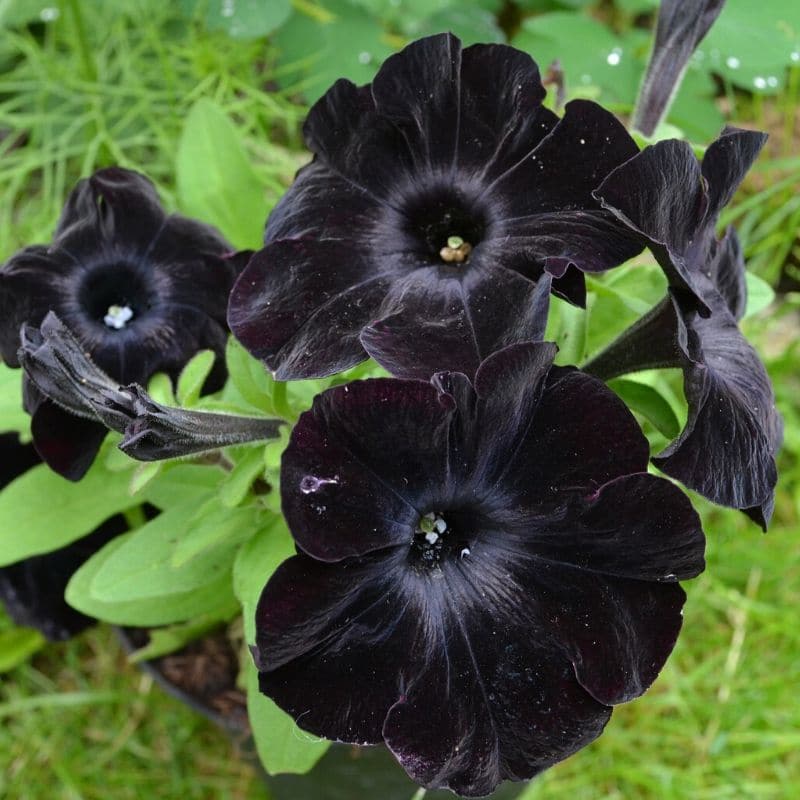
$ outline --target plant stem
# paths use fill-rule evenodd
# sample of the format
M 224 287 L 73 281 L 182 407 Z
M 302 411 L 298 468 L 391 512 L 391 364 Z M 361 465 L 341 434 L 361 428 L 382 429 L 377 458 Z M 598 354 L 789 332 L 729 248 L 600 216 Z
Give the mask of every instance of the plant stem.
M 288 400 L 287 383 L 283 381 L 275 381 L 273 391 L 273 406 L 276 414 L 287 421 L 294 422 L 296 417 L 292 412 Z
M 85 78 L 92 83 L 97 83 L 98 75 L 96 64 L 87 38 L 81 6 L 81 0 L 67 0 L 75 27 Z
M 605 381 L 629 373 L 647 369 L 676 367 L 681 365 L 680 356 L 676 343 L 677 323 L 672 298 L 668 296 L 622 333 L 605 349 L 583 366 L 583 370 Z

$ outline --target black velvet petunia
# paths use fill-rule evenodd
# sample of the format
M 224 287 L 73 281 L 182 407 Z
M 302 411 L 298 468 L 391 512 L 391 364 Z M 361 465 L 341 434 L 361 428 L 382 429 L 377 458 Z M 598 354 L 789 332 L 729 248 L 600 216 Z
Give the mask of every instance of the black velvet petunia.
M 596 104 L 578 99 L 567 105 L 562 120 L 542 105 L 545 94 L 537 65 L 526 54 L 504 45 L 477 45 L 464 49 L 452 34 L 419 40 L 385 61 L 371 85 L 360 87 L 340 79 L 310 111 L 303 132 L 315 159 L 303 169 L 267 221 L 265 248 L 255 255 L 233 289 L 228 316 L 233 334 L 281 380 L 325 376 L 352 366 L 370 355 L 399 376 L 428 378 L 436 369 L 457 369 L 472 376 L 481 360 L 493 351 L 519 341 L 541 339 L 545 327 L 550 289 L 581 305 L 585 298 L 583 272 L 601 271 L 622 263 L 642 249 L 638 239 L 591 195 L 611 170 L 639 152 L 619 120 Z
M 653 460 L 660 469 L 716 503 L 741 509 L 765 528 L 771 516 L 777 472 L 774 457 L 782 441 L 782 422 L 776 409 L 773 389 L 761 360 L 737 328 L 746 304 L 745 265 L 735 231 L 731 228 L 717 241 L 715 227 L 719 212 L 730 199 L 767 138 L 761 133 L 729 129 L 709 147 L 700 165 L 686 142 L 666 141 L 653 145 L 611 174 L 596 192 L 603 205 L 641 234 L 667 274 L 671 286 L 670 297 L 586 369 L 602 377 L 652 366 L 680 366 L 684 372 L 684 388 L 689 407 L 688 423 L 679 438 Z
M 97 530 L 65 547 L 0 568 L 0 598 L 12 619 L 19 625 L 35 628 L 52 641 L 66 640 L 87 628 L 94 620 L 68 606 L 64 599 L 66 586 L 73 573 L 92 555 L 115 536 L 125 531 L 127 526 L 123 517 L 115 516 L 104 523 Z M 21 444 L 15 433 L 0 434 L 0 489 L 40 461 L 33 446 Z M 12 535 L 13 531 L 4 531 L 2 535 Z
M 66 203 L 51 246 L 30 246 L 15 254 L 0 272 L 0 354 L 6 363 L 16 367 L 21 324 L 39 325 L 49 310 L 56 312 L 99 366 L 121 384 L 144 383 L 158 370 L 175 377 L 183 366 L 199 349 L 210 348 L 220 356 L 206 387 L 210 391 L 222 385 L 225 376 L 223 356 L 227 331 L 225 318 L 227 298 L 242 261 L 214 229 L 194 220 L 164 213 L 151 181 L 135 172 L 115 167 L 104 169 L 77 184 Z M 31 414 L 34 443 L 41 457 L 55 470 L 68 478 L 79 479 L 90 466 L 106 432 L 94 422 L 73 418 L 27 384 L 25 395 L 26 408 Z
M 364 744 L 385 743 L 416 782 L 472 796 L 489 794 L 502 779 L 525 780 L 589 743 L 601 733 L 614 705 L 641 695 L 657 676 L 678 637 L 685 594 L 677 582 L 703 570 L 704 539 L 698 518 L 684 494 L 669 481 L 646 474 L 648 445 L 626 406 L 598 380 L 573 369 L 551 367 L 555 345 L 530 343 L 508 346 L 482 363 L 472 384 L 460 373 L 440 373 L 431 381 L 378 379 L 337 387 L 317 397 L 311 410 L 300 417 L 282 461 L 282 508 L 300 552 L 282 564 L 268 583 L 258 605 L 256 651 L 262 691 L 295 718 L 301 728 L 331 739 Z

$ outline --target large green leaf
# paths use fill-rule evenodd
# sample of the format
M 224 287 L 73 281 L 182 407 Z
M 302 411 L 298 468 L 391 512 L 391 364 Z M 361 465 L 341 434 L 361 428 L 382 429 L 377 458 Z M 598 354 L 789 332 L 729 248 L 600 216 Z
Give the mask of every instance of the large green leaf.
M 627 107 L 632 106 L 638 88 L 648 49 L 648 36 L 642 31 L 631 29 L 621 36 L 615 35 L 609 28 L 598 21 L 583 14 L 565 11 L 538 15 L 526 19 L 512 41 L 515 46 L 529 53 L 544 71 L 552 61 L 558 59 L 565 75 L 568 91 L 573 94 L 582 88 L 594 86 L 602 90 L 601 100 Z
M 224 577 L 229 578 L 236 552 L 241 542 L 232 537 L 175 564 L 174 555 L 176 548 L 183 538 L 191 536 L 192 527 L 198 525 L 197 509 L 207 497 L 201 496 L 171 508 L 131 533 L 122 545 L 104 560 L 102 567 L 94 575 L 90 587 L 91 595 L 101 602 L 114 603 L 160 598 L 183 594 L 210 586 Z M 221 605 L 223 600 L 232 598 L 232 588 L 227 586 L 224 595 L 210 604 L 212 608 Z
M 178 146 L 176 167 L 179 202 L 182 211 L 216 226 L 237 248 L 257 248 L 261 245 L 263 227 L 268 209 L 264 188 L 253 168 L 238 131 L 222 109 L 209 98 L 200 98 L 192 108 L 187 117 Z
M 44 465 L 36 466 L 14 480 L 0 492 L 0 567 L 28 557 L 60 548 L 91 532 L 104 521 L 115 514 L 141 502 L 129 492 L 130 474 L 109 472 L 99 459 L 80 482 L 74 484 L 57 475 Z
M 207 491 L 215 489 L 226 476 L 224 469 L 210 465 L 172 463 L 162 469 L 158 473 L 142 490 L 142 498 L 161 509 L 165 509 L 191 501 Z
M 693 58 L 705 67 L 724 76 L 729 81 L 751 91 L 777 94 L 785 84 L 786 67 L 800 63 L 800 4 L 794 0 L 728 0 L 706 39 L 700 45 Z
M 291 0 L 207 0 L 206 23 L 209 30 L 223 30 L 233 38 L 246 39 L 256 38 L 270 33 L 285 22 L 292 10 Z
M 176 568 L 181 567 L 194 559 L 206 558 L 210 555 L 215 559 L 219 558 L 221 549 L 227 552 L 230 547 L 238 545 L 250 538 L 257 529 L 263 525 L 266 513 L 253 504 L 232 508 L 221 505 L 219 497 L 215 496 L 195 512 L 187 527 L 185 534 L 176 541 L 171 553 L 171 565 Z
M 283 561 L 295 553 L 294 542 L 282 517 L 276 517 L 239 549 L 234 566 L 233 575 L 234 590 L 243 610 L 245 637 L 247 642 L 252 644 L 255 640 L 255 609 L 261 593 L 269 578 Z
M 370 83 L 380 63 L 394 50 L 386 41 L 381 24 L 363 8 L 350 4 L 345 0 L 320 0 L 314 4 L 303 4 L 304 9 L 313 8 L 316 12 L 316 18 L 301 12 L 293 14 L 285 25 L 275 34 L 274 41 L 280 52 L 280 65 L 285 68 L 281 79 L 284 85 L 301 89 L 309 102 L 315 102 L 338 78 L 347 78 L 358 84 Z
M 230 597 L 230 575 L 226 570 L 214 581 L 205 586 L 190 591 L 152 598 L 141 598 L 131 601 L 113 603 L 100 600 L 92 592 L 91 587 L 95 577 L 101 572 L 107 560 L 129 541 L 133 534 L 129 533 L 116 538 L 88 560 L 73 576 L 67 587 L 66 598 L 68 603 L 83 613 L 108 622 L 121 625 L 150 626 L 164 625 L 191 620 L 205 614 L 219 618 L 231 617 L 235 612 L 238 604 Z
M 330 743 L 312 736 L 298 728 L 295 721 L 259 692 L 257 671 L 251 661 L 247 661 L 248 713 L 259 756 L 268 773 L 304 773 L 311 769 L 326 750 Z M 270 576 L 284 560 L 295 553 L 294 543 L 282 517 L 278 517 L 241 547 L 234 566 L 234 589 L 242 607 L 246 643 L 255 642 L 255 610 L 260 595 Z
M 680 432 L 680 423 L 670 404 L 655 387 L 631 379 L 619 378 L 609 382 L 609 386 L 628 406 L 631 410 L 640 414 L 646 419 L 666 438 L 671 440 L 677 437 Z
M 13 370 L 0 362 L 0 432 L 12 431 L 25 432 L 29 431 L 30 419 L 22 407 L 22 391 L 21 387 L 22 371 L 18 369 Z

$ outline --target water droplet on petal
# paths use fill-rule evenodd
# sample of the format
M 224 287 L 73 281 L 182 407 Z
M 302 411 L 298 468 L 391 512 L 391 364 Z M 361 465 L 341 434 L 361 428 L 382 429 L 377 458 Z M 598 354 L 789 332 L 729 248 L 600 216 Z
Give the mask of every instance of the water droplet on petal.
M 338 484 L 340 476 L 336 475 L 332 478 L 321 478 L 310 475 L 306 475 L 301 480 L 299 486 L 301 493 L 308 494 L 319 491 L 324 485 L 333 484 Z

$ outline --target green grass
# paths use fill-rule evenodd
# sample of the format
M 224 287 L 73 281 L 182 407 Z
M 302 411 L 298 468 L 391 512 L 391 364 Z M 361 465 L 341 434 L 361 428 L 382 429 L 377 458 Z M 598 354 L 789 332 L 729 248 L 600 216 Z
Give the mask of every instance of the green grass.
M 700 501 L 708 537 L 708 570 L 686 586 L 685 629 L 665 670 L 647 696 L 616 710 L 603 737 L 529 786 L 524 800 L 687 800 L 787 798 L 800 795 L 800 704 L 797 700 L 800 639 L 796 608 L 800 607 L 800 385 L 797 298 L 748 322 L 747 332 L 765 354 L 787 425 L 775 521 L 766 537 L 736 512 L 718 510 Z M 212 97 L 233 118 L 272 203 L 303 158 L 298 132 L 304 109 L 274 92 L 264 43 L 246 43 L 207 33 L 173 19 L 165 3 L 131 0 L 119 14 L 113 4 L 99 3 L 86 23 L 87 46 L 83 50 L 66 3 L 62 21 L 39 32 L 7 34 L 12 60 L 0 83 L 0 259 L 31 242 L 48 240 L 66 193 L 77 178 L 112 162 L 143 170 L 156 181 L 168 205 L 175 206 L 174 175 L 176 146 L 187 111 L 198 97 Z M 0 796 L 9 800 L 266 798 L 258 774 L 226 736 L 166 695 L 124 658 L 111 630 L 100 627 L 67 644 L 50 646 L 25 665 L 3 676 L 0 685 Z M 777 142 L 727 216 L 740 227 L 751 265 L 772 281 L 789 258 L 798 259 L 800 164 L 790 145 L 798 92 L 797 79 L 777 104 L 772 136 Z M 744 122 L 754 124 L 766 113 L 761 105 Z

